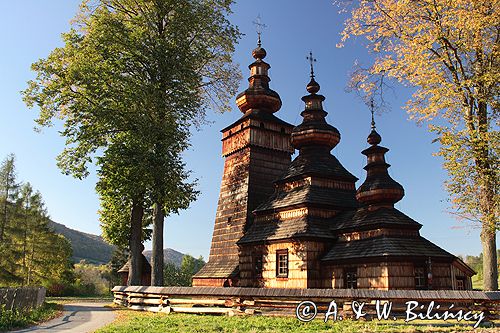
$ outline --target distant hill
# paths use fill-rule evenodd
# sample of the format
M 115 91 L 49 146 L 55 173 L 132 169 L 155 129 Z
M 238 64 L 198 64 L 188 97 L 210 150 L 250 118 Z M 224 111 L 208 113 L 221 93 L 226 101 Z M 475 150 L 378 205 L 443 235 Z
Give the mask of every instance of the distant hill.
M 178 268 L 181 264 L 184 254 L 175 250 L 169 248 L 165 248 L 167 249 L 164 249 L 164 259 L 165 263 L 168 262 L 174 263 Z M 144 256 L 151 262 L 151 255 L 152 251 L 151 250 L 147 250 L 143 252 Z
M 72 260 L 77 263 L 81 260 L 85 260 L 90 263 L 95 264 L 105 264 L 109 262 L 115 247 L 105 242 L 102 237 L 69 228 L 62 224 L 51 221 L 49 225 L 55 232 L 63 235 L 70 242 L 73 249 L 73 255 Z M 171 262 L 180 267 L 184 254 L 175 250 L 168 248 L 164 249 L 164 258 L 165 262 Z M 149 261 L 151 260 L 151 251 L 149 250 L 143 252 L 144 254 Z
M 99 236 L 79 231 L 69 228 L 62 224 L 51 221 L 49 225 L 55 232 L 63 235 L 70 242 L 73 249 L 73 256 L 72 258 L 74 262 L 78 262 L 81 260 L 85 260 L 90 263 L 97 264 L 105 264 L 110 261 L 114 248 L 113 246 L 107 243 Z

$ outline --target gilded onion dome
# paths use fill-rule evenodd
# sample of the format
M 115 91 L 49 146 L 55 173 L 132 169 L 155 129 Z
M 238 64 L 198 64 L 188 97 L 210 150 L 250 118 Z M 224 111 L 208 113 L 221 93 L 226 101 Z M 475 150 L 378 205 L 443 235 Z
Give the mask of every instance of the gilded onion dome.
M 260 35 L 259 34 L 258 46 L 252 51 L 252 55 L 255 61 L 248 66 L 252 75 L 248 79 L 249 83 L 249 87 L 244 91 L 237 95 L 236 99 L 236 103 L 238 107 L 244 114 L 255 111 L 259 112 L 262 111 L 270 113 L 276 113 L 281 107 L 282 103 L 278 93 L 269 88 L 270 77 L 268 75 L 268 71 L 271 66 L 263 60 L 267 54 L 265 49 L 261 47 Z
M 388 206 L 392 206 L 403 198 L 404 194 L 404 189 L 400 184 L 391 178 L 388 172 L 389 165 L 385 160 L 385 154 L 390 150 L 379 145 L 382 139 L 375 129 L 375 124 L 373 118 L 373 110 L 372 113 L 372 129 L 367 139 L 370 147 L 361 152 L 367 157 L 367 164 L 364 168 L 367 172 L 367 176 L 364 182 L 358 189 L 356 193 L 356 198 L 362 205 Z

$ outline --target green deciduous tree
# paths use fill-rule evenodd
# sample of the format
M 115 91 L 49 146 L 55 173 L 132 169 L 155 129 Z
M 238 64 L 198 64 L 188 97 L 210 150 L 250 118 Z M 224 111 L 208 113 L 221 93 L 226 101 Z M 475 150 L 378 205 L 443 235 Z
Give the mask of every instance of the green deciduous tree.
M 351 85 L 364 92 L 368 98 L 380 97 L 380 89 L 384 87 L 383 78 L 393 79 L 415 89 L 411 100 L 407 102 L 406 108 L 412 118 L 420 122 L 429 122 L 431 130 L 437 134 L 441 147 L 437 154 L 444 159 L 443 165 L 449 176 L 446 182 L 454 213 L 463 218 L 478 222 L 481 227 L 481 240 L 483 248 L 483 272 L 485 290 L 496 290 L 498 272 L 496 246 L 496 231 L 499 226 L 499 169 L 500 137 L 499 126 L 500 54 L 500 1 L 462 0 L 422 0 L 408 1 L 386 0 L 362 0 L 354 8 L 343 33 L 343 41 L 353 36 L 364 36 L 376 58 L 372 66 L 364 71 L 356 71 Z
M 106 238 L 123 244 L 124 237 L 128 237 L 131 257 L 129 284 L 138 284 L 140 280 L 140 247 L 144 228 L 151 221 L 153 225 L 153 263 L 152 284 L 161 285 L 163 276 L 163 227 L 164 217 L 188 206 L 197 193 L 180 155 L 189 145 L 190 129 L 203 123 L 206 110 L 211 107 L 223 111 L 229 108 L 229 98 L 235 94 L 240 76 L 231 58 L 239 32 L 227 19 L 232 1 L 226 0 L 119 0 L 103 0 L 93 7 L 84 2 L 71 30 L 63 35 L 65 46 L 53 50 L 49 56 L 32 65 L 38 77 L 30 83 L 23 95 L 28 106 L 36 105 L 41 109 L 37 121 L 40 126 L 50 126 L 55 118 L 62 120 L 65 126 L 61 132 L 66 139 L 66 147 L 58 158 L 58 165 L 65 172 L 81 179 L 88 174 L 87 166 L 96 157 L 99 179 L 97 189 L 101 197 L 101 220 Z
M 175 264 L 170 262 L 165 265 L 164 272 L 164 278 L 166 286 L 192 286 L 192 277 L 204 266 L 205 262 L 202 256 L 195 258 L 188 254 L 183 256 L 180 267 L 176 266 Z
M 136 286 L 141 279 L 140 263 L 141 249 L 141 242 L 151 237 L 150 231 L 147 227 L 151 220 L 147 210 L 151 204 L 146 195 L 149 174 L 145 160 L 147 153 L 147 147 L 139 140 L 130 140 L 131 135 L 127 133 L 120 133 L 117 137 L 117 142 L 113 141 L 106 150 L 103 156 L 98 158 L 98 162 L 101 167 L 98 172 L 99 178 L 96 188 L 101 199 L 100 219 L 104 237 L 113 244 L 122 247 L 129 247 L 131 256 L 131 268 L 129 272 L 129 283 Z

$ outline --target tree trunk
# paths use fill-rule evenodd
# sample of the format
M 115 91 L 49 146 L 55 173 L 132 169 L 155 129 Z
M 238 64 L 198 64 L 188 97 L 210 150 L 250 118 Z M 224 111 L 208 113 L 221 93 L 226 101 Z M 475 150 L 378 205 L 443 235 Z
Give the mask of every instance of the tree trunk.
M 481 238 L 483 258 L 483 290 L 494 291 L 498 290 L 498 265 L 497 258 L 496 235 L 496 219 L 494 209 L 494 196 L 492 192 L 492 185 L 488 174 L 483 174 L 482 177 L 486 179 L 481 187 L 481 194 L 479 199 L 481 208 L 482 218 L 482 228 L 480 238 Z
M 0 226 L 0 242 L 3 242 L 4 235 L 8 217 L 7 218 L 8 210 L 8 204 L 9 192 L 9 188 L 7 185 L 5 190 L 6 192 L 3 208 L 3 211 L 2 222 Z
M 9 163 L 7 161 L 7 168 L 5 176 L 5 199 L 3 207 L 3 216 L 2 223 L 0 226 L 0 242 L 3 242 L 5 233 L 5 229 L 7 228 L 8 218 L 8 202 L 10 194 L 10 190 L 12 189 L 14 184 L 11 183 L 11 179 L 14 179 L 14 160 L 12 156 Z
M 30 203 L 29 204 L 30 197 L 28 193 L 26 200 L 27 200 L 26 204 L 24 208 L 23 217 L 24 223 L 23 230 L 22 255 L 22 264 L 23 280 L 22 285 L 24 286 L 26 284 L 27 280 L 27 276 L 28 272 L 27 267 L 27 249 L 28 227 L 28 221 L 29 217 Z
M 28 273 L 27 260 L 27 228 L 28 230 L 27 216 L 25 216 L 25 222 L 23 234 L 23 246 L 22 255 L 23 275 L 23 284 L 24 286 L 28 279 Z
M 489 133 L 487 111 L 487 104 L 483 101 L 478 101 L 478 110 L 477 115 L 478 121 L 479 143 L 476 144 L 476 157 L 475 161 L 477 170 L 479 177 L 479 185 L 480 189 L 478 201 L 482 217 L 481 220 L 482 225 L 481 240 L 483 251 L 483 286 L 484 290 L 498 290 L 498 270 L 496 240 L 496 234 L 497 212 L 495 209 L 495 197 L 494 192 L 495 174 L 492 169 L 492 165 L 490 162 L 489 141 L 487 137 Z
M 142 243 L 142 222 L 144 211 L 144 209 L 140 203 L 134 202 L 132 207 L 131 216 L 131 224 L 129 245 L 130 249 L 130 262 L 128 280 L 127 282 L 129 286 L 137 286 L 141 285 L 142 269 L 142 252 L 143 248 Z
M 28 271 L 28 285 L 30 285 L 31 284 L 32 268 L 34 262 L 35 252 L 35 239 L 32 239 L 31 249 L 30 262 L 30 263 Z
M 496 234 L 494 231 L 492 232 L 490 227 L 483 225 L 481 235 L 481 239 L 483 250 L 483 289 L 491 291 L 498 290 L 498 280 L 497 282 L 498 274 L 497 260 L 496 245 Z
M 2 222 L 0 225 L 0 242 L 3 242 L 5 226 L 6 226 L 7 216 L 7 199 L 5 199 L 3 207 L 3 211 Z
M 152 251 L 152 261 L 151 286 L 163 286 L 164 282 L 163 276 L 164 266 L 163 241 L 164 217 L 163 209 L 157 201 L 154 205 L 153 212 L 154 217 L 153 228 Z

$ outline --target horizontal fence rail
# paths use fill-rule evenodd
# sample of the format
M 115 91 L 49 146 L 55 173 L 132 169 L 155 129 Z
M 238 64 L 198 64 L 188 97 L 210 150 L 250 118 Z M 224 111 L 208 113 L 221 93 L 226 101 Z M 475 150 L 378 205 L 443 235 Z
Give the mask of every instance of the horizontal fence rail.
M 454 311 L 483 311 L 487 320 L 494 320 L 499 319 L 500 307 L 500 292 L 465 291 L 451 290 L 386 290 L 340 289 L 288 289 L 266 288 L 214 287 L 180 287 L 118 286 L 113 289 L 115 303 L 136 310 L 171 313 L 170 312 L 238 315 L 248 314 L 281 315 L 286 316 L 295 315 L 297 308 L 301 302 L 307 301 L 314 302 L 320 311 L 326 311 L 333 300 L 339 306 L 339 312 L 345 317 L 352 317 L 352 301 L 366 303 L 365 309 L 370 316 L 374 314 L 376 301 L 389 302 L 394 305 L 392 309 L 395 315 L 400 315 L 404 312 L 405 302 L 414 301 L 424 304 L 434 302 L 441 307 L 435 311 L 445 311 L 452 303 Z
M 0 288 L 0 307 L 6 310 L 10 310 L 29 309 L 38 307 L 42 305 L 45 300 L 46 293 L 46 289 L 43 287 L 21 287 L 17 288 Z

